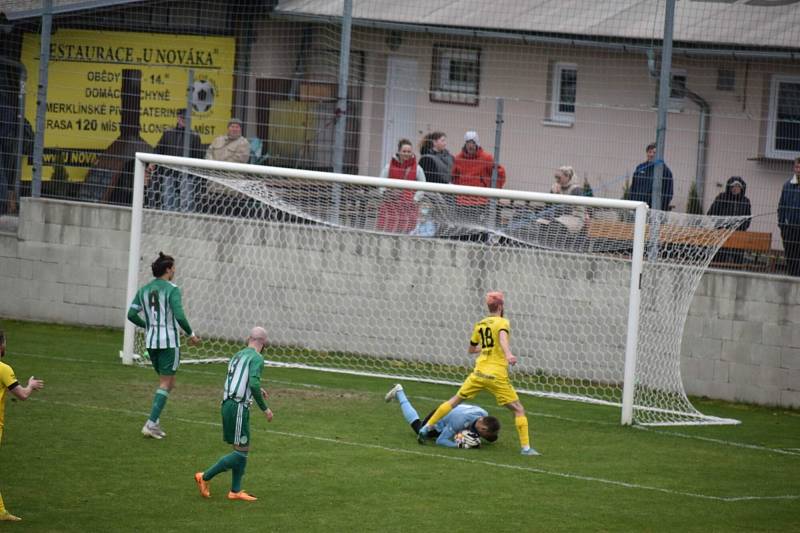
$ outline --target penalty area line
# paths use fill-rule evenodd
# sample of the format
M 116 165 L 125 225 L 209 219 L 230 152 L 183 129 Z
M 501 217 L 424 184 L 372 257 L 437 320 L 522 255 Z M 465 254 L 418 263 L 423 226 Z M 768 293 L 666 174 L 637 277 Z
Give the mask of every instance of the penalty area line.
M 459 462 L 561 478 L 600 484 L 627 489 L 654 492 L 668 495 L 723 502 L 794 500 L 800 499 L 800 495 L 755 496 L 751 495 L 733 496 L 718 496 L 670 489 L 659 487 L 553 470 L 530 466 L 518 465 L 485 460 L 447 455 L 437 453 L 384 446 L 293 432 L 256 428 L 256 432 L 297 439 L 308 440 L 357 448 L 377 450 L 395 454 L 401 454 L 433 459 Z M 126 409 L 98 406 L 69 402 L 48 400 L 39 398 L 30 398 L 35 402 L 87 410 L 91 410 L 135 416 L 147 416 L 147 413 Z M 174 420 L 187 424 L 220 427 L 222 423 L 204 421 L 176 416 Z

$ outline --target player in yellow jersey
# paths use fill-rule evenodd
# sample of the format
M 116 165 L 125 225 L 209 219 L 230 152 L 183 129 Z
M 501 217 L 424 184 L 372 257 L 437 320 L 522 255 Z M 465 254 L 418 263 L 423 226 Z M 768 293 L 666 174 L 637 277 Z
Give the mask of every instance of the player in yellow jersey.
M 515 417 L 515 426 L 518 433 L 522 455 L 531 456 L 540 455 L 530 444 L 527 416 L 517 394 L 510 382 L 507 368 L 516 364 L 517 360 L 510 348 L 510 323 L 504 316 L 504 296 L 502 292 L 489 292 L 486 296 L 486 303 L 490 314 L 474 325 L 468 353 L 479 353 L 474 369 L 453 397 L 440 405 L 418 433 L 418 442 L 424 443 L 431 428 L 441 419 L 464 400 L 473 398 L 483 389 L 495 396 L 498 405 L 504 406 L 513 412 Z
M 25 400 L 31 395 L 33 391 L 43 388 L 44 382 L 33 377 L 30 378 L 26 387 L 22 387 L 18 382 L 11 367 L 0 361 L 0 443 L 2 438 L 4 423 L 4 411 L 6 396 L 6 391 L 10 391 L 14 396 L 20 400 Z M 19 517 L 13 515 L 6 510 L 4 504 L 1 493 L 0 495 L 0 521 L 21 521 Z M 0 329 L 0 360 L 5 354 L 6 343 L 4 333 Z

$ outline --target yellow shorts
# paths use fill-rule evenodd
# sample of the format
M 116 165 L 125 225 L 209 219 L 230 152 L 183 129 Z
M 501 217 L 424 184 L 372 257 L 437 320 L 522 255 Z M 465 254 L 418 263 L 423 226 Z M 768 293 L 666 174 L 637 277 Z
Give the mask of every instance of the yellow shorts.
M 494 377 L 483 375 L 479 375 L 474 372 L 469 375 L 460 388 L 457 393 L 459 397 L 466 400 L 473 398 L 482 390 L 489 392 L 495 397 L 498 405 L 504 406 L 519 399 L 515 390 L 507 377 Z

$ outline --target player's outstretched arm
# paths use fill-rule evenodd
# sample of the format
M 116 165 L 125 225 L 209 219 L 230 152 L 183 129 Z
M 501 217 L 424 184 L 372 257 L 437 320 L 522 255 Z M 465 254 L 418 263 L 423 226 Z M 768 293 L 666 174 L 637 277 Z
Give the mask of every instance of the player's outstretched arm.
M 26 387 L 22 387 L 18 386 L 9 390 L 18 399 L 23 401 L 28 399 L 34 390 L 41 390 L 44 386 L 44 381 L 31 376 Z
M 438 445 L 451 448 L 457 448 L 458 446 L 454 439 L 454 432 L 448 425 L 437 438 L 436 443 Z

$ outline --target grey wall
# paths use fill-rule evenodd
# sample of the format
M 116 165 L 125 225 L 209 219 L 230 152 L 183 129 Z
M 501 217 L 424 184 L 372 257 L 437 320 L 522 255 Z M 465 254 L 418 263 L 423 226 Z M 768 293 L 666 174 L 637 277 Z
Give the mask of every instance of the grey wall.
M 130 218 L 129 209 L 50 200 L 23 199 L 18 231 L 0 234 L 0 316 L 74 324 L 119 327 L 123 324 L 125 308 L 125 289 Z M 774 276 L 710 271 L 702 278 L 690 309 L 683 336 L 681 366 L 684 385 L 688 393 L 726 400 L 800 408 L 800 307 L 796 305 L 800 296 L 800 280 Z M 280 246 L 283 254 L 291 252 L 293 236 Z M 382 262 L 395 256 L 394 250 L 382 255 Z M 460 346 L 463 340 L 459 334 L 454 341 Z M 463 259 L 453 256 L 454 265 Z M 343 248 L 353 243 L 340 243 Z M 424 246 L 417 241 L 412 246 Z M 370 277 L 366 270 L 361 276 Z

